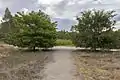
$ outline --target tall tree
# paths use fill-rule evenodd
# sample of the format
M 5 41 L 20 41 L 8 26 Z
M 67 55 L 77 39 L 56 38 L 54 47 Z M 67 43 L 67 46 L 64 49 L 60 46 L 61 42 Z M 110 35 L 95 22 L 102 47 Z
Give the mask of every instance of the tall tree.
M 56 37 L 56 24 L 57 26 L 56 22 L 52 22 L 49 16 L 45 14 L 45 13 L 41 11 L 37 12 L 31 11 L 33 12 L 31 12 L 28 14 L 26 14 L 19 12 L 16 14 L 15 15 L 13 18 L 13 20 L 15 25 L 15 29 L 12 29 L 11 31 L 6 38 L 6 41 L 5 42 L 12 45 L 20 47 L 26 47 L 34 50 L 37 48 L 35 47 L 40 48 L 46 48 L 53 47 L 55 45 Z
M 7 8 L 6 7 L 5 12 L 3 19 L 3 23 L 2 21 L 0 32 L 3 33 L 8 33 L 10 31 L 12 24 L 12 15 L 9 9 Z
M 5 10 L 5 13 L 3 19 L 4 20 L 7 22 L 12 18 L 12 16 L 10 11 L 7 7 Z
M 74 28 L 74 32 L 76 32 L 75 36 L 76 36 L 73 40 L 74 44 L 78 47 L 84 47 L 89 48 L 87 47 L 94 49 L 92 50 L 96 50 L 96 48 L 112 48 L 113 43 L 114 44 L 113 42 L 112 35 L 111 35 L 113 31 L 113 24 L 114 26 L 116 21 L 112 18 L 115 16 L 114 11 L 110 11 L 98 10 L 87 10 L 89 11 L 85 11 L 80 14 L 82 15 L 77 17 L 78 24 L 72 27 L 73 30 Z

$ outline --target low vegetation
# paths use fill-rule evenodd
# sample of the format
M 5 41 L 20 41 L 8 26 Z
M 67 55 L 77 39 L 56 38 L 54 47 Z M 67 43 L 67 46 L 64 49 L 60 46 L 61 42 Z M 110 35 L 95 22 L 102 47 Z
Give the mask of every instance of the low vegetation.
M 51 52 L 31 52 L 25 51 L 15 50 L 10 49 L 10 47 L 8 48 L 0 48 L 0 54 L 4 55 L 1 57 L 0 58 L 0 80 L 37 80 L 35 79 L 41 80 L 44 76 L 43 77 L 44 73 L 43 75 L 44 64 L 48 62 L 49 60 L 50 62 L 51 56 Z
M 84 78 L 86 79 L 84 80 L 120 80 L 120 61 L 119 63 L 120 59 L 120 55 L 119 52 L 91 52 L 79 51 L 75 51 L 73 55 L 75 59 L 75 64 L 77 65 L 77 69 L 78 73 L 80 73 L 83 77 Z
M 74 46 L 74 45 L 71 40 L 59 39 L 57 40 L 56 41 L 56 46 Z

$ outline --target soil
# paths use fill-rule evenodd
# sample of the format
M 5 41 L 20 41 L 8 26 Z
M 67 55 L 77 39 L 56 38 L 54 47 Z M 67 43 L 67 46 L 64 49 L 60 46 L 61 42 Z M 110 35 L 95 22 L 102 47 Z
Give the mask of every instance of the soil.
M 73 61 L 73 57 L 72 59 L 71 52 L 73 51 L 69 50 L 59 50 L 55 51 L 52 55 L 53 57 L 53 61 L 46 64 L 45 67 L 45 73 L 44 71 L 45 75 L 43 79 L 44 80 L 76 80 L 76 77 L 74 76 L 75 74 L 75 67 Z

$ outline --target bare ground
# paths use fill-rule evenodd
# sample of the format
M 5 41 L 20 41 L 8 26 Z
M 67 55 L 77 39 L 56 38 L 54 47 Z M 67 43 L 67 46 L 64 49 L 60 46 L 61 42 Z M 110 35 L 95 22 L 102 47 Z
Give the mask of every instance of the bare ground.
M 40 52 L 28 52 L 20 51 L 16 49 L 16 50 L 12 47 L 5 45 L 0 47 L 0 51 L 1 55 L 0 60 L 0 80 L 80 80 L 76 73 L 76 68 L 74 64 L 73 59 L 71 54 L 72 52 L 71 48 L 67 47 L 56 47 L 52 50 L 54 51 Z
M 65 49 L 67 50 L 60 49 L 56 51 L 53 53 L 53 61 L 46 64 L 45 69 L 45 73 L 44 71 L 45 75 L 43 79 L 44 80 L 80 80 L 76 75 L 75 77 L 76 71 L 75 70 L 75 66 L 73 62 L 73 59 L 71 55 L 72 50 L 69 50 Z

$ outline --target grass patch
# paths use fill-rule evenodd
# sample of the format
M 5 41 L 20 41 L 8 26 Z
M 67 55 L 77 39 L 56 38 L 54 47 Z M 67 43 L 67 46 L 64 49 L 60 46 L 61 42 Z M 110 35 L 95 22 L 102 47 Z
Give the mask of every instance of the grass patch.
M 67 40 L 59 39 L 56 41 L 56 46 L 74 46 L 74 45 L 71 40 Z
M 91 52 L 77 51 L 72 53 L 75 53 L 73 54 L 75 59 L 75 62 L 77 66 L 77 71 L 83 75 L 85 79 L 86 80 L 120 80 L 120 56 L 119 52 L 110 52 L 112 53 L 106 52 L 99 52 L 95 53 L 97 52 Z

